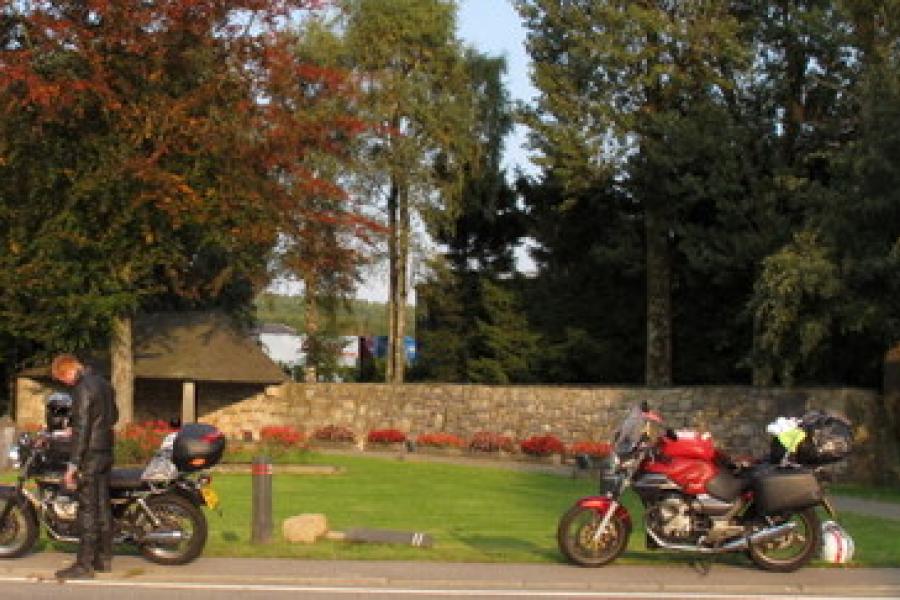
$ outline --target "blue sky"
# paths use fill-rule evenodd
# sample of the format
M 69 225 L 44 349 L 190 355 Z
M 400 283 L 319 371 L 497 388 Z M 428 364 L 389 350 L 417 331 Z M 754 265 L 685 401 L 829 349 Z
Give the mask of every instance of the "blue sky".
M 524 46 L 525 32 L 520 19 L 510 0 L 458 0 L 460 8 L 458 21 L 459 35 L 466 43 L 487 54 L 503 56 L 507 59 L 507 72 L 506 83 L 513 100 L 529 101 L 535 96 L 536 92 L 529 79 L 529 61 Z M 528 163 L 526 150 L 522 147 L 525 142 L 525 130 L 519 126 L 507 142 L 504 164 L 511 173 L 516 165 L 530 172 L 534 172 Z

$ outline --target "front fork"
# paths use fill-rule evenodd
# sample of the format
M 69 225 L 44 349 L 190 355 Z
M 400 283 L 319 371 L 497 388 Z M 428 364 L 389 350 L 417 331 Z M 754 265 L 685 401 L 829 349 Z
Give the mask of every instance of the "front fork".
M 598 515 L 602 515 L 601 521 L 593 535 L 593 541 L 598 543 L 613 517 L 621 518 L 630 529 L 631 523 L 631 517 L 627 510 L 618 500 L 607 496 L 593 496 L 580 499 L 577 504 L 583 508 L 594 510 Z

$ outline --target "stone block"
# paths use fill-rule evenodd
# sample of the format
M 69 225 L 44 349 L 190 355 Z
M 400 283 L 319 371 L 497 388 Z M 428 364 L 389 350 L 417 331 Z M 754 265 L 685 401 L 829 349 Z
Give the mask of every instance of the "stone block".
M 292 543 L 302 543 L 311 544 L 324 535 L 328 531 L 326 515 L 318 513 L 308 513 L 290 517 L 283 522 L 282 530 L 285 540 Z

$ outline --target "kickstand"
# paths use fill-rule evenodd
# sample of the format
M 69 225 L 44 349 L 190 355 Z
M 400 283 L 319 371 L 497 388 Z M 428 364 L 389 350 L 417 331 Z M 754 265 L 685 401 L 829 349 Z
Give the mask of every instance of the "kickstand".
M 695 559 L 690 561 L 689 564 L 694 571 L 700 575 L 704 577 L 710 573 L 712 566 L 712 560 L 705 558 Z

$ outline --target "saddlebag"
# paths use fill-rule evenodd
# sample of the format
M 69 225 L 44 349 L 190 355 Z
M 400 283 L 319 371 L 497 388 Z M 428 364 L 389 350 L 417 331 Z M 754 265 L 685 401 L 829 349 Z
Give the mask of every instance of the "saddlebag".
M 754 497 L 754 503 L 759 514 L 771 514 L 788 511 L 805 509 L 821 503 L 823 496 L 820 485 L 814 474 L 806 469 L 794 468 L 767 467 L 754 474 L 752 481 L 752 489 Z
M 221 431 L 211 425 L 199 423 L 190 423 L 183 426 L 175 438 L 172 451 L 172 461 L 181 472 L 190 472 L 210 468 L 221 460 L 225 446 L 225 438 Z

